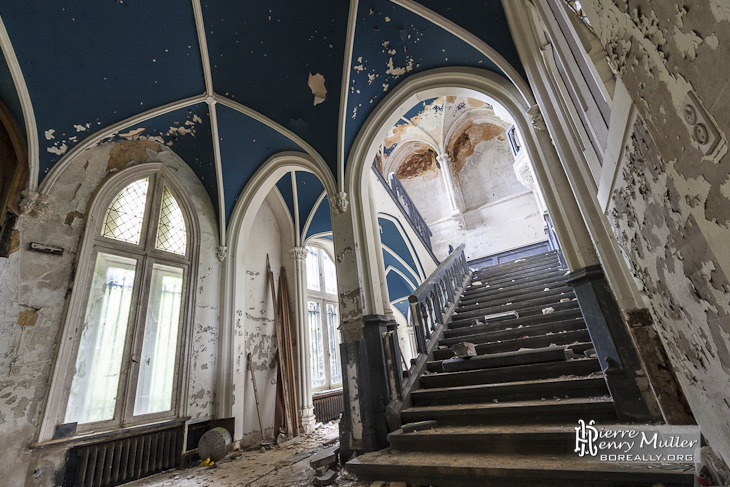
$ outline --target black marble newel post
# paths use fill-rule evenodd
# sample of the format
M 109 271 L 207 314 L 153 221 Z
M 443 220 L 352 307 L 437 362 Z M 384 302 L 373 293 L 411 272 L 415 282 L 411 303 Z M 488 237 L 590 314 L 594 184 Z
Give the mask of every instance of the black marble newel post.
M 620 310 L 611 292 L 600 265 L 594 265 L 570 273 L 568 283 L 574 288 L 582 314 L 593 343 L 610 392 L 614 401 L 618 420 L 624 422 L 650 422 L 656 420 L 652 415 L 643 396 L 638 380 L 643 371 L 635 348 L 625 324 L 622 319 Z
M 363 317 L 364 331 L 364 340 L 341 344 L 341 350 L 343 377 L 344 412 L 340 427 L 341 456 L 345 461 L 355 453 L 379 450 L 388 447 L 387 436 L 389 432 L 386 420 L 385 411 L 390 399 L 390 389 L 386 367 L 386 358 L 383 343 L 383 333 L 397 331 L 397 323 L 381 315 L 369 315 Z M 357 368 L 357 378 L 354 384 L 348 380 L 348 368 L 353 365 Z M 359 417 L 353 416 L 351 396 L 359 406 Z M 353 439 L 358 436 L 353 430 L 358 430 L 362 428 L 361 439 Z

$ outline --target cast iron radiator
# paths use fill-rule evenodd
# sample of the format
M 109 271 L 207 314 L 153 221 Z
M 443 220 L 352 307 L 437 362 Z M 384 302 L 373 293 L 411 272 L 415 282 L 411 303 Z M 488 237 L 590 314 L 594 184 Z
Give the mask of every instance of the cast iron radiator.
M 341 390 L 334 391 L 315 396 L 313 396 L 314 415 L 317 421 L 324 423 L 339 418 L 344 409 L 343 402 L 343 391 Z
M 63 487 L 101 487 L 118 485 L 179 466 L 181 461 L 184 431 L 184 423 L 169 428 L 128 437 L 75 447 L 69 451 Z

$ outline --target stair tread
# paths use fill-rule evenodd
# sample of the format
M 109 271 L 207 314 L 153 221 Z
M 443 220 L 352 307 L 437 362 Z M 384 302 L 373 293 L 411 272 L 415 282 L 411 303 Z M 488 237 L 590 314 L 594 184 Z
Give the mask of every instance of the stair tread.
M 535 408 L 565 406 L 572 406 L 576 405 L 589 406 L 613 405 L 612 399 L 608 396 L 601 397 L 579 398 L 555 400 L 555 399 L 517 401 L 492 403 L 457 404 L 453 405 L 425 406 L 414 406 L 403 410 L 410 413 L 436 411 L 440 410 L 445 411 L 489 410 L 491 409 L 516 408 Z
M 488 389 L 494 389 L 510 387 L 527 386 L 537 384 L 563 384 L 572 382 L 574 383 L 581 382 L 586 383 L 598 381 L 604 381 L 603 374 L 597 374 L 594 376 L 563 376 L 556 378 L 533 380 L 504 382 L 498 383 L 477 384 L 465 386 L 441 387 L 422 389 L 411 393 L 416 396 L 421 395 L 426 395 L 430 393 L 449 392 L 463 392 Z
M 434 382 L 438 383 L 446 381 L 450 383 L 466 380 L 469 381 L 478 379 L 483 381 L 485 376 L 499 376 L 527 374 L 531 372 L 539 374 L 544 372 L 555 373 L 555 369 L 561 372 L 578 369 L 581 369 L 585 371 L 590 370 L 597 373 L 601 371 L 599 361 L 594 358 L 582 358 L 559 362 L 554 362 L 547 364 L 536 364 L 520 365 L 509 367 L 503 367 L 496 369 L 484 369 L 465 371 L 436 373 L 420 376 L 421 385 L 425 388 L 430 388 L 426 385 L 430 382 Z M 502 383 L 499 380 L 490 382 L 481 382 L 484 383 Z M 571 375 L 563 373 L 559 375 Z
M 540 471 L 544 475 L 552 478 L 563 476 L 567 473 L 620 473 L 645 474 L 654 478 L 660 475 L 669 477 L 688 478 L 693 477 L 694 465 L 687 465 L 686 471 L 673 466 L 665 466 L 660 464 L 620 463 L 602 462 L 591 457 L 579 457 L 571 452 L 565 455 L 553 454 L 534 454 L 524 455 L 489 453 L 441 453 L 437 455 L 426 452 L 405 452 L 386 449 L 361 455 L 347 462 L 348 467 L 353 467 L 378 464 L 403 467 L 408 466 L 431 469 L 438 469 L 451 468 L 458 469 L 462 475 L 474 475 L 476 470 L 480 470 L 482 474 L 501 471 L 512 471 L 511 475 L 518 475 L 532 471 Z

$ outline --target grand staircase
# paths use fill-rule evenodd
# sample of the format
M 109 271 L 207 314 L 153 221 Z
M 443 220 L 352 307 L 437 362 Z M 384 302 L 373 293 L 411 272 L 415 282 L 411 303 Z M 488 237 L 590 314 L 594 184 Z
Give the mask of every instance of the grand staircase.
M 528 485 L 532 487 L 581 486 L 693 486 L 692 472 L 660 465 L 607 463 L 575 454 L 575 428 L 579 419 L 594 420 L 599 424 L 616 423 L 616 413 L 573 291 L 566 283 L 566 269 L 561 266 L 556 252 L 549 252 L 478 270 L 474 273 L 424 373 L 419 379 L 419 388 L 411 393 L 412 405 L 401 412 L 402 428 L 388 435 L 390 449 L 364 454 L 349 461 L 346 467 L 364 480 L 402 481 L 411 486 L 437 486 L 442 487 Z M 450 347 L 461 342 L 474 343 L 477 355 L 466 359 L 456 358 Z M 492 318 L 488 316 L 512 311 L 518 314 Z

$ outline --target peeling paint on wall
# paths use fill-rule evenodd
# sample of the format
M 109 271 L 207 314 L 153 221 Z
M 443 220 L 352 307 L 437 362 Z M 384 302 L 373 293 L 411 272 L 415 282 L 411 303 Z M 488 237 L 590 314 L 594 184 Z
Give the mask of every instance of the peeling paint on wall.
M 647 300 L 659 333 L 692 409 L 704 432 L 718 451 L 724 451 L 728 438 L 722 434 L 730 430 L 730 406 L 719 398 L 729 398 L 727 385 L 730 380 L 730 284 L 707 240 L 702 233 L 693 214 L 692 198 L 688 199 L 674 182 L 682 179 L 676 170 L 676 161 L 666 162 L 659 157 L 657 148 L 642 121 L 637 121 L 622 164 L 621 179 L 617 183 L 609 210 L 609 220 L 634 276 L 640 284 L 640 290 Z
M 113 143 L 104 143 L 86 150 L 68 164 L 60 174 L 49 195 L 24 192 L 21 216 L 17 224 L 20 249 L 1 262 L 0 269 L 0 418 L 0 433 L 6 447 L 0 452 L 0 475 L 6 485 L 25 485 L 27 481 L 39 486 L 55 485 L 54 473 L 64 460 L 65 446 L 61 445 L 31 451 L 26 447 L 36 440 L 53 362 L 64 321 L 66 302 L 74 283 L 75 263 L 90 199 L 98 187 L 111 173 L 108 169 L 110 156 L 117 146 Z M 197 296 L 190 376 L 190 392 L 187 413 L 195 418 L 211 417 L 213 413 L 213 397 L 211 389 L 215 379 L 215 358 L 217 354 L 217 337 L 220 271 L 215 252 L 218 244 L 215 212 L 206 192 L 192 171 L 169 150 L 163 150 L 156 158 L 173 171 L 190 196 L 200 223 L 201 233 L 199 275 L 206 283 L 205 289 Z M 28 251 L 28 244 L 32 241 L 51 243 L 65 248 L 63 255 L 54 256 Z

